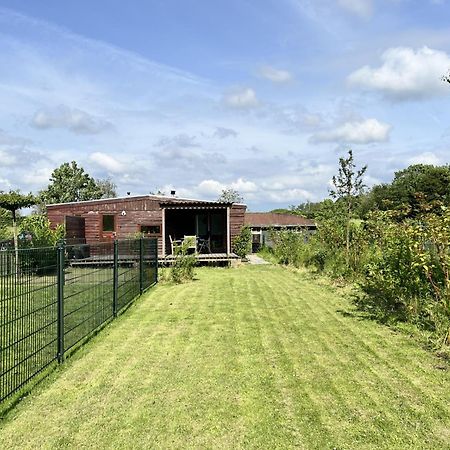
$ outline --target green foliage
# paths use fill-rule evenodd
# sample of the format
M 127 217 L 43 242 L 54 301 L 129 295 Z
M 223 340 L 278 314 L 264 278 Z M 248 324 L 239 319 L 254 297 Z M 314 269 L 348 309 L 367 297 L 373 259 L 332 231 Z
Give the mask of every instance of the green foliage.
M 50 222 L 45 215 L 40 214 L 36 214 L 25 217 L 20 224 L 20 233 L 24 238 L 19 241 L 20 248 L 41 248 L 30 252 L 21 253 L 19 256 L 19 267 L 23 270 L 31 271 L 41 275 L 55 270 L 56 264 L 56 253 L 48 251 L 48 247 L 55 247 L 64 237 L 65 231 L 63 225 L 58 225 L 55 229 L 51 229 Z
M 0 207 L 10 212 L 12 216 L 12 220 L 14 241 L 14 245 L 16 252 L 16 262 L 17 260 L 18 239 L 17 234 L 17 211 L 23 208 L 26 208 L 36 204 L 36 198 L 30 193 L 25 195 L 20 193 L 19 191 L 11 191 L 8 193 L 0 192 Z
M 237 191 L 231 188 L 227 189 L 223 189 L 221 194 L 218 199 L 218 201 L 233 203 L 243 203 L 244 199 L 242 195 Z
M 117 186 L 111 179 L 107 178 L 103 179 L 98 179 L 95 181 L 98 187 L 102 193 L 100 198 L 113 198 L 117 197 Z
M 437 166 L 420 164 L 416 164 L 395 173 L 392 183 L 375 186 L 364 200 L 363 213 L 368 211 L 377 209 L 382 210 L 393 210 L 397 212 L 399 220 L 416 217 L 423 213 L 432 212 L 437 214 L 441 214 L 441 206 L 450 206 L 450 166 Z
M 13 219 L 14 221 L 16 217 L 16 212 L 20 209 L 30 207 L 36 203 L 36 198 L 30 193 L 25 195 L 20 193 L 19 191 L 11 191 L 8 193 L 0 192 L 0 207 L 12 213 Z
M 196 259 L 194 254 L 188 254 L 189 247 L 189 243 L 184 241 L 181 245 L 175 248 L 175 261 L 171 267 L 170 274 L 170 279 L 177 284 L 193 280 L 195 276 Z
M 70 163 L 64 163 L 59 167 L 53 171 L 50 179 L 50 183 L 46 190 L 41 191 L 40 196 L 42 202 L 46 204 L 71 202 L 98 199 L 111 193 L 105 191 L 112 189 L 111 185 L 106 186 L 104 182 L 98 184 L 90 175 L 86 173 L 82 167 L 78 167 L 77 162 L 73 161 Z
M 59 225 L 54 229 L 51 228 L 50 222 L 46 216 L 42 214 L 34 214 L 23 218 L 20 225 L 20 234 L 26 237 L 20 241 L 20 246 L 25 248 L 36 247 L 52 247 L 56 246 L 58 242 L 64 239 L 65 230 L 63 225 Z
M 252 247 L 252 236 L 250 228 L 246 226 L 242 227 L 239 235 L 235 239 L 233 245 L 233 252 L 237 254 L 241 258 L 245 258 L 247 254 L 251 253 Z
M 12 223 L 12 216 L 11 212 L 3 208 L 0 208 L 0 240 L 4 240 L 9 239 L 12 237 L 12 232 L 10 229 L 10 227 Z

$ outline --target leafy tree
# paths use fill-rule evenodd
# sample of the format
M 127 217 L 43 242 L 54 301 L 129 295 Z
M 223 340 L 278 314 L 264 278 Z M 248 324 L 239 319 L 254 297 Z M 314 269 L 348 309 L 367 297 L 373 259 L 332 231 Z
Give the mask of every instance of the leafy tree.
M 96 182 L 97 186 L 99 187 L 102 192 L 102 194 L 101 198 L 113 198 L 117 197 L 117 186 L 111 179 L 107 178 L 103 179 L 97 179 Z
M 17 211 L 20 209 L 30 207 L 36 203 L 36 199 L 30 192 L 28 195 L 24 195 L 17 191 L 11 191 L 7 193 L 0 192 L 0 208 L 4 208 L 12 214 L 13 231 L 15 252 L 16 254 L 16 263 L 18 260 L 18 244 L 17 221 Z
M 357 198 L 363 193 L 365 186 L 363 182 L 363 176 L 367 169 L 367 166 L 364 166 L 360 169 L 356 170 L 356 166 L 354 162 L 353 153 L 351 149 L 349 149 L 347 158 L 341 157 L 339 160 L 339 167 L 338 174 L 332 177 L 332 182 L 335 189 L 330 189 L 330 196 L 345 204 L 346 210 L 346 256 L 347 266 L 349 265 L 350 247 L 350 236 L 351 222 Z
M 236 190 L 235 190 L 231 188 L 227 189 L 223 189 L 221 194 L 218 199 L 218 201 L 233 203 L 242 203 L 244 200 L 243 196 Z
M 11 212 L 3 208 L 0 208 L 0 240 L 10 238 L 11 236 L 9 233 L 9 228 L 12 222 L 11 217 Z
M 71 163 L 64 163 L 59 167 L 53 171 L 50 179 L 50 183 L 47 188 L 40 193 L 41 200 L 46 204 L 71 202 L 98 199 L 102 198 L 104 191 L 90 175 L 85 172 L 83 168 L 78 166 L 76 162 L 72 161 Z
M 374 186 L 363 202 L 366 210 L 392 210 L 396 211 L 399 219 L 407 217 L 414 217 L 425 212 L 432 212 L 439 213 L 442 206 L 450 206 L 450 166 L 437 166 L 420 164 L 416 164 L 395 173 L 394 179 L 391 183 Z

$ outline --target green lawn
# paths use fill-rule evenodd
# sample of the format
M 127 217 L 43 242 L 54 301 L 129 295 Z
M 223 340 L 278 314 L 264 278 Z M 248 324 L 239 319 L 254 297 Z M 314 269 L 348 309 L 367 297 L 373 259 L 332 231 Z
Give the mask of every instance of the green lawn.
M 385 448 L 450 449 L 450 372 L 448 364 L 423 350 L 411 339 L 356 314 L 347 299 L 323 283 L 310 279 L 307 275 L 274 266 L 250 266 L 233 269 L 199 269 L 197 281 L 182 285 L 160 285 L 152 289 L 124 314 L 100 333 L 8 415 L 0 427 L 0 448 L 184 448 L 273 448 L 338 449 Z

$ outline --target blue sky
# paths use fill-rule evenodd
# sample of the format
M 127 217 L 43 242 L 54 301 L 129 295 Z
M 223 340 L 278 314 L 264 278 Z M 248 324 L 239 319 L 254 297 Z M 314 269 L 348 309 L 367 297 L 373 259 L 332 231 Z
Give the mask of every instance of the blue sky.
M 110 177 L 118 186 L 119 193 L 143 194 L 159 189 L 197 198 L 215 199 L 223 188 L 232 187 L 242 193 L 251 210 L 263 210 L 326 198 L 331 177 L 337 171 L 337 160 L 351 147 L 359 164 L 368 164 L 367 185 L 391 180 L 394 172 L 413 163 L 450 164 L 450 85 L 439 80 L 450 68 L 450 0 L 320 0 L 136 1 L 0 0 L 0 190 L 17 189 L 35 192 L 45 187 L 53 169 L 66 161 L 75 160 L 96 178 Z

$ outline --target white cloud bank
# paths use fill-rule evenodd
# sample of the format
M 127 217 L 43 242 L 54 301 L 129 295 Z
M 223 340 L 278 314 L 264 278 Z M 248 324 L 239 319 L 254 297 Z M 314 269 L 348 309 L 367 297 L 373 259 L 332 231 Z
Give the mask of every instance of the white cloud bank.
M 63 105 L 61 105 L 53 109 L 42 109 L 36 112 L 30 124 L 35 128 L 40 129 L 63 128 L 68 130 L 76 134 L 97 134 L 112 126 L 109 122 L 105 121 L 79 109 L 73 109 Z
M 112 173 L 120 173 L 124 171 L 124 167 L 122 163 L 121 163 L 113 157 L 105 153 L 101 152 L 94 152 L 89 156 L 89 160 L 101 168 L 106 170 Z
M 422 99 L 441 95 L 448 91 L 448 87 L 443 83 L 442 78 L 450 66 L 450 56 L 443 51 L 432 49 L 425 46 L 417 50 L 407 47 L 390 48 L 381 55 L 382 65 L 376 69 L 367 65 L 353 72 L 348 78 L 348 82 L 352 85 L 380 92 L 392 100 L 401 101 Z
M 377 142 L 385 142 L 389 140 L 391 126 L 388 124 L 380 122 L 376 119 L 368 119 L 360 121 L 347 122 L 335 128 L 319 132 L 311 136 L 310 142 L 315 143 L 332 142 L 336 142 L 360 144 L 365 144 Z

